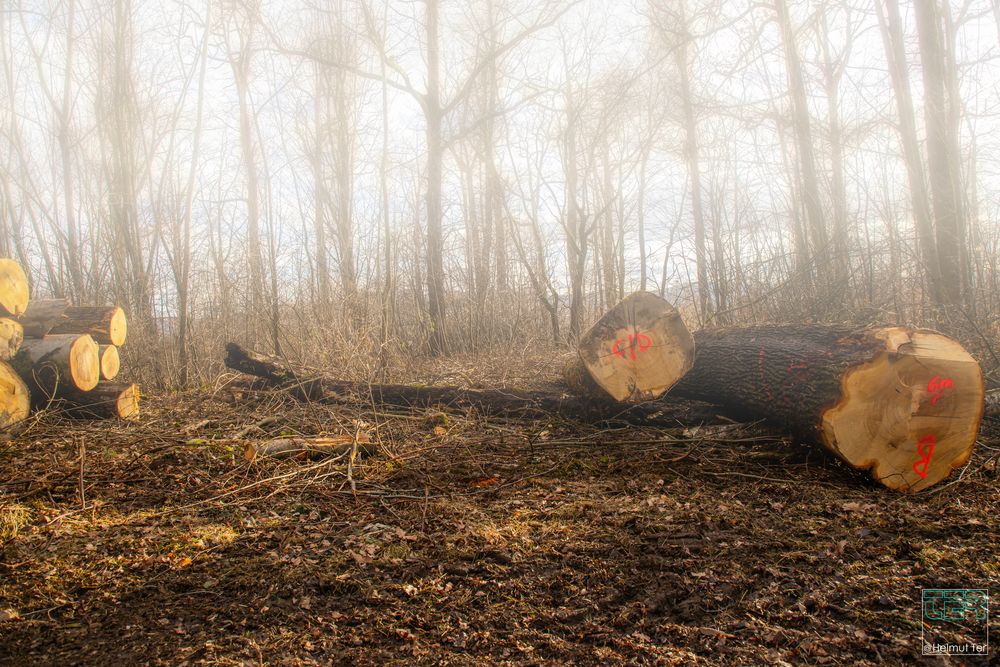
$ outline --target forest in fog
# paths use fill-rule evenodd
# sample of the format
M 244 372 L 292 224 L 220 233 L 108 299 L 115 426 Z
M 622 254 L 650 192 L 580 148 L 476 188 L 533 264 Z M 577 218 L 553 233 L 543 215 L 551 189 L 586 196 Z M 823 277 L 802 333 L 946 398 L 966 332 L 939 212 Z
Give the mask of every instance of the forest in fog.
M 597 316 L 634 289 L 658 292 L 678 307 L 691 328 L 770 322 L 912 323 L 944 330 L 980 352 L 988 382 L 996 381 L 1000 307 L 1000 0 L 733 0 L 474 0 L 225 0 L 5 0 L 0 3 L 0 255 L 17 258 L 30 274 L 33 293 L 89 303 L 118 302 L 129 312 L 142 381 L 163 386 L 208 381 L 220 370 L 221 342 L 230 339 L 365 379 L 390 377 L 394 364 L 413 355 L 520 350 L 575 341 Z

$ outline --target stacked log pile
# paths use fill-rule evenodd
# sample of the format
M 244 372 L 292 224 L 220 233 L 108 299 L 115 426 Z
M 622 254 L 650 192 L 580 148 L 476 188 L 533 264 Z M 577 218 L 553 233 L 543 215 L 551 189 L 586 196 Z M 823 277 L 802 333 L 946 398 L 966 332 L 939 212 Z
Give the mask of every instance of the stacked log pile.
M 226 366 L 262 379 L 266 384 L 287 388 L 306 400 L 341 401 L 358 394 L 376 403 L 410 406 L 471 406 L 493 415 L 569 413 L 581 419 L 601 415 L 608 419 L 653 425 L 703 419 L 705 410 L 686 415 L 678 409 L 688 399 L 714 404 L 719 413 L 746 420 L 761 420 L 823 447 L 855 469 L 869 471 L 874 480 L 895 491 L 914 492 L 934 485 L 970 459 L 984 408 L 984 381 L 978 362 L 956 341 L 935 331 L 902 326 L 860 327 L 812 324 L 712 330 L 689 333 L 676 310 L 657 295 L 637 292 L 611 309 L 581 339 L 573 359 L 564 366 L 564 384 L 572 394 L 476 390 L 451 387 L 352 384 L 327 377 L 303 377 L 281 360 L 246 351 L 234 343 L 227 345 Z
M 119 347 L 126 341 L 127 320 L 123 310 L 116 306 L 72 306 L 67 299 L 30 300 L 28 282 L 25 272 L 13 259 L 0 259 L 0 431 L 9 431 L 25 420 L 32 409 L 55 408 L 72 417 L 135 419 L 138 415 L 139 392 L 135 385 L 112 382 L 120 371 Z

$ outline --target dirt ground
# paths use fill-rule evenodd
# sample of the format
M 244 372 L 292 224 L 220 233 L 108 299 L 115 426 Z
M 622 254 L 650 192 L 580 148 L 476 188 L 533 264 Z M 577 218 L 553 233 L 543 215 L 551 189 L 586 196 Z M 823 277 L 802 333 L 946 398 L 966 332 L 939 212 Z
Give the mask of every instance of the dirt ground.
M 1000 423 L 987 423 L 969 466 L 930 491 L 910 496 L 890 492 L 811 448 L 754 425 L 729 424 L 662 431 L 554 421 L 489 420 L 455 412 L 391 412 L 370 407 L 303 404 L 278 393 L 246 390 L 234 375 L 201 392 L 147 397 L 141 421 L 130 424 L 68 421 L 45 415 L 14 441 L 0 444 L 0 664 L 584 664 L 761 665 L 966 664 L 956 658 L 921 658 L 921 588 L 1000 588 L 998 541 Z M 243 444 L 285 434 L 356 433 L 370 433 L 379 451 L 370 458 L 246 463 Z M 487 369 L 462 358 L 419 374 L 425 381 L 520 386 L 533 382 L 534 359 Z

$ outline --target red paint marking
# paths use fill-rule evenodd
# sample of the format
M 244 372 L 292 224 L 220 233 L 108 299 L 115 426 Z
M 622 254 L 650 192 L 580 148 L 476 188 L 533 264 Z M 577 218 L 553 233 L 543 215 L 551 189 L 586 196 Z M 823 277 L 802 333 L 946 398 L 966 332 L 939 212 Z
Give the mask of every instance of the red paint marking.
M 787 368 L 787 374 L 792 376 L 792 383 L 801 383 L 810 375 L 808 363 L 803 362 L 790 364 Z
M 940 376 L 935 376 L 928 382 L 927 389 L 928 392 L 934 394 L 931 400 L 932 405 L 936 404 L 943 392 L 954 388 L 954 382 L 949 378 L 940 379 Z
M 921 458 L 913 464 L 914 471 L 922 478 L 926 478 L 930 460 L 935 446 L 935 439 L 933 434 L 928 434 L 919 440 L 917 446 L 917 450 Z M 927 445 L 926 452 L 924 446 Z
M 631 360 L 635 360 L 637 354 L 645 351 L 651 346 L 652 342 L 650 337 L 643 333 L 637 333 L 635 334 L 629 334 L 627 339 L 619 339 L 615 341 L 612 347 L 612 353 L 617 356 L 625 357 L 627 351 L 629 352 Z M 622 350 L 622 345 L 627 343 L 628 348 Z

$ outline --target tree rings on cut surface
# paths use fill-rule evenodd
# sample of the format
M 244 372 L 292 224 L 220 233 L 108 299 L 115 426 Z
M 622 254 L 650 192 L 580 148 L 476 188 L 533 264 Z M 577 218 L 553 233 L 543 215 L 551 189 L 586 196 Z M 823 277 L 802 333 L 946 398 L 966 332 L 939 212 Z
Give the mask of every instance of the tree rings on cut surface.
M 578 346 L 578 354 L 583 367 L 592 380 L 616 401 L 640 402 L 653 399 L 661 395 L 681 379 L 693 365 L 695 349 L 694 340 L 676 309 L 658 295 L 648 292 L 636 292 L 625 298 L 610 310 L 583 335 Z M 573 389 L 573 373 L 566 374 L 567 381 Z
M 41 392 L 42 396 L 36 398 L 41 399 L 63 389 L 75 389 L 87 392 L 97 386 L 100 378 L 99 345 L 88 335 L 54 335 L 39 339 L 29 339 L 24 341 L 16 356 L 11 360 L 11 364 L 23 378 Z
M 97 343 L 114 345 L 119 347 L 124 344 L 127 334 L 127 319 L 123 309 L 116 306 L 74 306 L 66 309 L 65 318 L 50 331 L 51 334 L 89 334 Z
M 974 446 L 983 409 L 984 385 L 980 366 L 958 342 L 934 331 L 901 327 L 884 327 L 870 330 L 868 334 L 881 342 L 884 349 L 871 360 L 844 373 L 841 382 L 841 399 L 821 416 L 824 445 L 857 468 L 870 469 L 874 478 L 889 488 L 904 491 L 916 491 L 933 485 L 967 462 Z
M 100 370 L 101 380 L 113 380 L 118 374 L 120 370 L 120 354 L 118 348 L 113 345 L 99 345 Z
M 7 363 L 0 361 L 0 432 L 6 431 L 28 417 L 30 409 L 30 396 L 28 388 L 23 380 Z
M 29 299 L 29 287 L 27 278 L 22 268 L 16 261 L 6 258 L 0 258 L 0 311 L 6 314 L 17 317 L 24 313 L 28 305 Z

